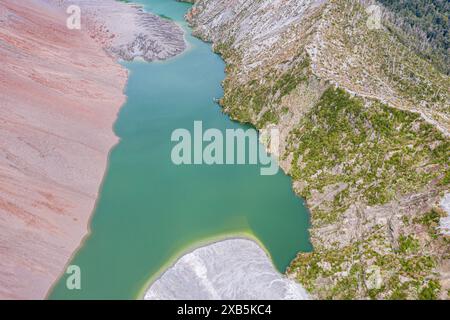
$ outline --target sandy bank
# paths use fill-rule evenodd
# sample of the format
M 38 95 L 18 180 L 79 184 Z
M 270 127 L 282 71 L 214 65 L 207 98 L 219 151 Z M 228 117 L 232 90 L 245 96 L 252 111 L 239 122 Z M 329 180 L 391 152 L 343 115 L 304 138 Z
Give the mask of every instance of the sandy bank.
M 185 50 L 186 46 L 184 38 L 183 30 L 171 21 L 150 13 L 145 12 L 141 6 L 136 4 L 126 4 L 113 0 L 44 0 L 56 4 L 65 10 L 69 5 L 75 4 L 81 8 L 82 28 L 89 33 L 90 37 L 103 47 L 111 56 L 129 61 L 137 58 L 141 58 L 147 61 L 163 60 L 181 53 Z
M 232 239 L 215 243 L 195 250 L 183 256 L 157 280 L 149 288 L 145 296 L 145 300 L 180 300 L 184 299 L 191 300 L 225 299 L 229 300 L 242 299 L 247 300 L 286 299 L 301 300 L 308 299 L 307 293 L 298 283 L 283 276 L 276 271 L 266 253 L 253 241 L 241 239 Z
M 83 20 L 82 30 L 67 30 L 66 25 L 66 1 L 34 0 L 12 1 L 0 1 L 0 261 L 0 299 L 35 299 L 44 298 L 51 285 L 63 271 L 65 265 L 88 231 L 87 225 L 95 203 L 107 163 L 108 152 L 118 140 L 111 129 L 119 109 L 126 99 L 123 93 L 128 73 L 110 56 L 128 59 L 141 56 L 148 60 L 167 58 L 183 50 L 183 32 L 173 24 L 143 13 L 137 8 L 111 0 L 100 0 L 87 11 L 83 7 L 95 1 L 70 1 L 82 5 Z M 172 30 L 174 34 L 166 44 L 157 32 L 171 34 Z M 126 14 L 122 20 L 117 19 L 122 11 Z M 152 24 L 139 23 L 143 20 L 151 20 Z M 124 19 L 131 19 L 132 23 L 126 24 Z M 129 44 L 140 43 L 137 47 Z M 146 39 L 143 44 L 138 39 Z

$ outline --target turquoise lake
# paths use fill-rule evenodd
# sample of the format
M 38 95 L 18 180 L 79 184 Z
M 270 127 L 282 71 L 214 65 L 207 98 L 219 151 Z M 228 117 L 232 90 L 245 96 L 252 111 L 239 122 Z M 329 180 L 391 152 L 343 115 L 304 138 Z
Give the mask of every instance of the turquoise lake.
M 175 143 L 171 142 L 171 133 L 180 127 L 192 130 L 195 121 L 202 121 L 204 129 L 215 128 L 222 130 L 248 127 L 230 120 L 214 101 L 223 95 L 221 83 L 225 76 L 222 58 L 212 52 L 210 45 L 190 35 L 190 30 L 183 18 L 190 5 L 172 0 L 141 0 L 147 11 L 172 19 L 185 29 L 189 49 L 183 54 L 166 62 L 147 63 L 141 62 L 123 63 L 131 71 L 126 93 L 129 99 L 120 111 L 114 130 L 121 141 L 111 152 L 108 167 L 91 224 L 91 233 L 69 264 L 81 267 L 82 289 L 70 291 L 66 287 L 66 275 L 62 276 L 49 295 L 50 299 L 138 299 L 151 279 L 159 274 L 185 252 L 201 244 L 233 236 L 248 236 L 260 242 L 270 255 L 276 268 L 282 273 L 299 251 L 311 251 L 309 239 L 309 214 L 302 200 L 293 193 L 290 178 L 281 171 L 275 176 L 261 176 L 259 165 L 208 165 L 176 166 L 171 162 L 171 152 Z

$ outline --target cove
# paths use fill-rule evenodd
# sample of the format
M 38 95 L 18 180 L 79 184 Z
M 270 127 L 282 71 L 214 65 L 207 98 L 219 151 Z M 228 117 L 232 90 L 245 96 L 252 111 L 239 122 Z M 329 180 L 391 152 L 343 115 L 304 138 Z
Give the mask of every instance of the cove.
M 191 128 L 195 121 L 202 121 L 205 129 L 216 128 L 222 131 L 248 127 L 230 120 L 214 101 L 224 94 L 220 83 L 224 78 L 224 63 L 220 57 L 212 52 L 210 45 L 190 35 L 191 30 L 184 21 L 184 15 L 190 5 L 172 0 L 142 0 L 146 10 L 173 20 L 185 29 L 189 49 L 180 56 L 164 62 L 148 63 L 141 62 L 123 63 L 131 71 L 126 91 L 129 100 L 121 109 L 114 129 L 121 142 L 111 151 L 107 170 L 90 226 L 91 232 L 69 264 L 79 266 L 81 271 L 81 290 L 68 290 L 66 286 L 67 275 L 63 274 L 50 293 L 49 299 L 137 299 L 149 282 L 185 252 L 202 244 L 228 237 L 245 236 L 257 240 L 270 255 L 277 269 L 282 273 L 299 251 L 311 251 L 308 231 L 310 218 L 302 200 L 293 193 L 290 178 L 281 172 L 272 176 L 261 176 L 259 165 L 210 166 L 206 165 L 177 166 L 171 162 L 171 133 L 178 128 Z

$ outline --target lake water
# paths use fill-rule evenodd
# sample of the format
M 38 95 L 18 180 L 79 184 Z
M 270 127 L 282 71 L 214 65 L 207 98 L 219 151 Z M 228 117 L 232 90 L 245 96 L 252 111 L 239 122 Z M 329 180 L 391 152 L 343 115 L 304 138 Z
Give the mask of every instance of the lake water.
M 136 62 L 124 64 L 131 72 L 127 90 L 128 101 L 122 108 L 114 128 L 121 141 L 111 152 L 109 165 L 90 227 L 92 232 L 70 263 L 81 268 L 81 290 L 70 291 L 66 287 L 66 274 L 61 278 L 50 294 L 51 299 L 137 299 L 149 282 L 185 252 L 201 244 L 232 236 L 246 236 L 256 239 L 269 253 L 277 269 L 282 273 L 299 251 L 310 251 L 308 212 L 302 200 L 293 193 L 290 179 L 280 171 L 276 176 L 261 176 L 259 165 L 198 166 L 175 166 L 171 160 L 171 133 L 178 128 L 192 129 L 195 121 L 203 121 L 203 129 L 216 128 L 222 130 L 246 127 L 229 119 L 213 100 L 224 95 L 220 84 L 224 77 L 224 61 L 211 51 L 211 46 L 191 36 L 183 17 L 190 5 L 172 0 L 141 0 L 147 10 L 173 20 L 185 29 L 190 48 L 184 54 L 165 62 L 150 63 Z

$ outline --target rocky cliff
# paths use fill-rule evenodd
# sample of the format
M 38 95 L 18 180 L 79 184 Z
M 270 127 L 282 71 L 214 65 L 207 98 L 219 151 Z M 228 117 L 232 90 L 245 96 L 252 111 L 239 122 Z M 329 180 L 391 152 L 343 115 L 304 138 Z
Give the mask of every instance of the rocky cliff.
M 214 44 L 214 48 L 227 62 L 227 77 L 224 83 L 225 93 L 221 103 L 225 111 L 237 120 L 254 124 L 258 128 L 277 125 L 282 136 L 280 164 L 293 178 L 295 191 L 306 200 L 311 212 L 311 237 L 315 252 L 307 254 L 300 253 L 287 272 L 296 277 L 316 298 L 387 299 L 448 298 L 450 243 L 437 229 L 442 213 L 439 203 L 449 187 L 449 142 L 450 78 L 400 36 L 401 32 L 387 17 L 391 13 L 374 1 L 340 0 L 267 0 L 255 1 L 233 0 L 198 0 L 187 16 L 196 35 Z M 378 22 L 372 12 L 370 5 L 378 5 L 382 14 Z
M 88 231 L 87 225 L 107 163 L 107 156 L 111 148 L 118 140 L 111 129 L 119 108 L 125 101 L 123 90 L 127 80 L 127 72 L 110 56 L 128 58 L 141 55 L 147 59 L 162 59 L 170 57 L 184 49 L 183 32 L 173 24 L 151 15 L 146 16 L 137 8 L 112 0 L 90 1 L 98 5 L 82 12 L 83 21 L 81 30 L 69 30 L 66 26 L 66 7 L 64 1 L 34 0 L 13 1 L 0 0 L 0 237 L 0 299 L 21 299 L 44 298 L 52 284 L 64 270 L 65 265 Z M 120 12 L 133 21 L 152 21 L 147 23 L 121 25 Z M 143 39 L 152 46 L 142 45 L 142 51 L 136 52 L 134 43 Z M 103 42 L 98 39 L 117 37 L 119 42 Z M 87 27 L 106 25 L 109 31 Z M 121 49 L 126 42 L 130 44 L 128 52 Z M 83 10 L 89 1 L 79 1 Z

